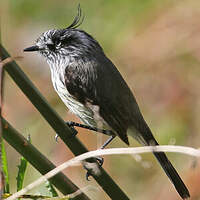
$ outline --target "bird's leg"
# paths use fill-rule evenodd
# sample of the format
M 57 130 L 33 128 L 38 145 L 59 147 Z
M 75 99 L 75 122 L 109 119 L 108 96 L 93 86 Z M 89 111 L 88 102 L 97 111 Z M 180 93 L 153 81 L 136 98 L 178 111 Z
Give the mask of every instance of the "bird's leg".
M 111 134 L 111 131 L 109 130 L 101 129 L 94 127 L 93 127 L 86 125 L 78 123 L 72 121 L 69 121 L 65 123 L 70 127 L 75 129 L 76 130 L 74 127 L 75 126 L 83 128 L 90 130 L 91 130 L 105 134 Z M 101 147 L 100 149 L 104 149 L 115 137 L 113 134 Z M 104 161 L 103 158 L 99 157 L 96 157 L 97 160 L 99 164 L 99 166 L 102 166 Z
M 74 127 L 75 125 L 73 124 L 79 124 L 71 121 L 68 122 L 65 122 L 69 127 L 71 129 L 72 133 L 72 137 L 75 137 L 76 136 L 78 132 Z M 56 142 L 57 142 L 59 137 L 57 133 L 55 137 Z M 82 125 L 81 123 L 80 125 Z
M 113 135 L 112 136 L 111 135 L 107 141 L 106 139 L 106 142 L 102 145 L 100 149 L 103 149 L 117 136 Z M 95 158 L 97 161 L 100 167 L 102 167 L 103 163 L 104 163 L 104 159 L 101 157 L 95 157 Z M 86 176 L 86 180 L 90 181 L 89 180 L 89 176 L 90 178 L 91 174 L 89 171 L 87 171 Z
M 102 133 L 108 135 L 109 135 L 113 132 L 110 130 L 100 129 L 98 128 L 89 126 L 84 124 L 78 123 L 72 121 L 68 121 L 66 122 L 65 122 L 71 129 L 73 133 L 73 137 L 74 136 L 78 133 L 76 129 L 75 130 L 74 126 L 79 127 L 90 130 Z M 104 149 L 116 136 L 115 135 L 111 135 L 107 141 L 106 139 L 106 141 L 100 148 L 100 149 Z M 101 157 L 95 157 L 94 159 L 97 161 L 100 167 L 103 165 L 104 161 L 105 160 Z M 86 180 L 89 180 L 89 178 L 91 175 L 92 174 L 88 171 L 87 170 L 86 176 Z M 56 136 L 56 141 L 58 137 L 59 136 Z
M 96 127 L 92 127 L 88 125 L 83 124 L 71 121 L 66 121 L 68 122 L 65 122 L 71 129 L 73 133 L 72 137 L 73 136 L 77 136 L 75 135 L 79 132 L 74 128 L 74 126 L 79 127 L 90 130 L 97 132 L 104 133 L 102 134 L 110 135 L 111 131 L 110 130 L 100 129 Z M 56 134 L 55 138 L 57 142 L 59 136 Z
M 110 136 L 108 140 L 107 139 L 103 145 L 102 145 L 100 149 L 104 149 L 104 148 L 117 136 L 114 135 Z
M 70 128 L 71 129 L 73 134 L 72 135 L 72 136 L 76 136 L 78 132 L 74 127 L 76 125 L 73 125 L 77 123 L 70 121 L 67 122 L 65 122 Z
M 90 130 L 91 130 L 105 134 L 111 134 L 112 132 L 113 131 L 102 129 L 98 129 L 100 128 L 93 127 L 86 125 L 78 123 L 71 121 L 65 123 L 67 124 L 67 125 L 72 128 L 76 131 L 77 130 L 73 127 L 75 126 L 83 128 Z M 101 147 L 100 149 L 104 149 L 115 137 L 113 134 Z M 99 164 L 99 166 L 102 166 L 104 161 L 103 158 L 99 157 L 96 157 L 97 160 Z
M 86 125 L 78 123 L 72 121 L 69 121 L 65 123 L 70 127 L 75 129 L 74 126 L 75 126 L 83 128 L 90 130 L 91 130 L 102 133 L 108 135 L 112 133 L 112 131 L 103 129 L 98 129 L 100 128 L 93 127 Z M 106 141 L 100 148 L 101 149 L 103 149 L 117 136 L 113 135 L 107 140 Z
M 101 129 L 94 127 L 89 126 L 84 124 L 78 123 L 72 121 L 69 121 L 65 123 L 70 127 L 75 127 L 73 126 L 80 127 L 86 129 L 91 130 L 102 133 L 108 135 L 110 132 L 110 130 Z
M 112 135 L 112 137 L 111 135 L 107 141 L 106 139 L 106 141 L 100 148 L 100 149 L 104 149 L 116 136 Z M 103 165 L 104 159 L 101 157 L 96 157 L 96 158 L 98 162 L 100 167 Z

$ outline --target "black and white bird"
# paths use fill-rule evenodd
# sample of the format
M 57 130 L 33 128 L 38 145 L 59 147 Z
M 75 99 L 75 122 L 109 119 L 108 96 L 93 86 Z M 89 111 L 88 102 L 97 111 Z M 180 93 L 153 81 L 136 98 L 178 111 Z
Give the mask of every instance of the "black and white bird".
M 36 41 L 34 46 L 24 49 L 24 51 L 37 51 L 46 58 L 46 60 L 50 67 L 51 73 L 51 77 L 53 84 L 55 90 L 64 103 L 74 114 L 78 116 L 85 125 L 94 129 L 100 130 L 104 133 L 111 136 L 110 142 L 115 136 L 119 136 L 120 139 L 127 144 L 129 144 L 127 134 L 130 135 L 143 145 L 158 145 L 150 129 L 146 123 L 140 111 L 136 100 L 127 84 L 115 66 L 105 54 L 99 43 L 89 34 L 82 30 L 78 29 L 83 20 L 80 7 L 78 9 L 78 13 L 71 25 L 66 28 L 50 30 L 43 33 Z M 178 174 L 177 172 L 163 152 L 153 152 L 154 155 L 175 187 L 180 196 L 184 199 L 186 199 L 190 197 L 189 191 Z

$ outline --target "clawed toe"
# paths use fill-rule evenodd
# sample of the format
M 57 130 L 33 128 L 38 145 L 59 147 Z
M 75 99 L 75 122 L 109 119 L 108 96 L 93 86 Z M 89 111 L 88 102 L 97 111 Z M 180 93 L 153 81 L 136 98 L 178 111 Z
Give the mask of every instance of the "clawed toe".
M 104 158 L 100 157 L 95 157 L 95 158 L 97 161 L 100 167 L 102 167 L 102 166 L 104 162 Z
M 88 170 L 86 173 L 86 180 L 89 181 L 90 181 L 89 177 L 92 175 Z
M 56 133 L 55 138 L 56 142 L 58 142 L 59 135 L 57 134 Z
M 66 121 L 68 122 L 65 122 L 70 128 L 72 132 L 72 137 L 75 137 L 76 136 L 78 132 L 74 127 L 74 125 L 75 123 L 71 121 Z
M 74 122 L 70 121 L 65 123 L 68 125 L 72 132 L 72 137 L 75 137 L 76 136 L 78 132 L 74 127 L 73 124 L 74 126 Z M 55 137 L 56 142 L 58 142 L 59 136 L 57 133 Z
M 70 128 L 72 132 L 72 137 L 75 137 L 77 134 L 78 132 L 73 126 L 71 127 Z
M 92 164 L 92 163 L 96 164 L 95 163 L 100 167 L 102 167 L 103 163 L 104 163 L 104 159 L 101 157 L 94 157 L 92 162 L 86 162 L 91 164 L 89 165 L 91 167 L 87 168 L 89 167 L 85 165 L 84 166 L 84 167 L 87 171 L 86 176 L 86 180 L 89 181 L 90 181 L 89 177 L 93 175 L 93 171 L 94 172 L 90 165 Z M 97 169 L 96 173 L 94 173 L 95 175 L 98 171 Z

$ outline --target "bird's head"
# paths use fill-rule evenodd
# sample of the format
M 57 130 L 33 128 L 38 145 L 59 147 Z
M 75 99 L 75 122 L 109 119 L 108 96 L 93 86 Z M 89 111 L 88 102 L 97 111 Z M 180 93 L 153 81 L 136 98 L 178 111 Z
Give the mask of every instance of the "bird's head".
M 41 35 L 36 41 L 35 45 L 25 49 L 23 50 L 27 52 L 30 51 L 37 51 L 47 59 L 47 61 L 54 62 L 61 59 L 61 58 L 65 58 L 69 56 L 73 56 L 75 57 L 82 56 L 90 54 L 95 54 L 95 52 L 102 52 L 102 49 L 96 40 L 90 35 L 84 31 L 79 29 L 77 29 L 82 23 L 84 18 L 81 11 L 80 4 L 78 7 L 78 12 L 71 25 L 64 29 L 55 29 L 49 30 L 41 34 Z

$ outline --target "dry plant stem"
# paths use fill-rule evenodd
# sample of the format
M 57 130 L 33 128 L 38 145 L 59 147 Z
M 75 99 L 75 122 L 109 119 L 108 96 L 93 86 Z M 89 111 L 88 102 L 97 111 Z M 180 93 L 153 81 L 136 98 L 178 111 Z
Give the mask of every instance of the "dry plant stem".
M 24 157 L 43 175 L 55 168 L 56 166 L 51 162 L 42 154 L 31 144 L 28 141 L 28 140 L 21 135 L 13 128 L 11 126 L 5 119 L 2 119 L 3 125 L 3 138 L 17 151 Z M 65 195 L 76 192 L 76 191 L 80 190 L 77 186 L 68 179 L 63 173 L 60 173 L 50 179 L 51 183 L 60 191 Z M 83 193 L 79 195 L 74 199 L 81 200 L 89 200 L 89 198 Z
M 82 154 L 88 151 L 84 145 L 76 137 L 72 137 L 72 133 L 70 129 L 55 111 L 51 107 L 29 79 L 19 67 L 15 61 L 6 65 L 5 69 L 19 87 L 23 92 L 29 99 L 34 106 L 36 107 L 43 117 L 47 120 L 50 125 L 64 142 L 69 148 L 75 156 Z M 103 168 L 99 168 L 100 172 L 100 176 L 96 176 L 95 174 L 91 174 L 93 177 L 107 194 L 111 199 L 119 199 L 128 200 L 128 197 L 106 172 Z M 6 51 L 0 44 L 0 50 L 4 59 L 11 56 Z
M 106 149 L 102 150 L 102 149 L 85 153 L 67 161 L 56 168 L 49 172 L 44 176 L 38 179 L 34 182 L 32 183 L 22 190 L 14 194 L 6 200 L 13 200 L 23 194 L 37 186 L 56 174 L 70 166 L 73 166 L 82 161 L 90 157 L 94 157 L 106 155 L 133 154 L 137 154 L 155 152 L 169 152 L 180 153 L 192 156 L 199 157 L 200 157 L 200 150 L 195 149 L 190 147 L 178 146 L 168 145 L 165 145 L 161 146 L 147 146 L 143 147 L 127 148 L 120 148 Z

